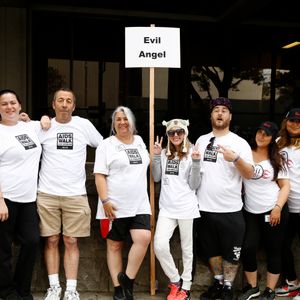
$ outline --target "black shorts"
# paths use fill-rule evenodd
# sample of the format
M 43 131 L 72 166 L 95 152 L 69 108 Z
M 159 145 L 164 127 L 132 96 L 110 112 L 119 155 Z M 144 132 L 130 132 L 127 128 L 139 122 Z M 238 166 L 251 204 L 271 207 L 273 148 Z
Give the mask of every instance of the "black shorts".
M 203 253 L 206 259 L 217 256 L 220 256 L 229 262 L 236 263 L 239 261 L 245 230 L 245 223 L 242 211 L 226 213 L 213 213 L 200 211 L 201 216 L 196 224 L 197 228 L 195 228 L 197 232 L 197 241 L 200 252 Z
M 142 215 L 137 215 L 133 217 L 122 218 L 118 218 L 113 221 L 112 224 L 111 229 L 107 235 L 107 239 L 110 239 L 116 241 L 123 241 L 127 239 L 129 235 L 131 229 L 136 229 L 151 230 L 150 223 L 150 215 L 146 214 L 140 214 Z

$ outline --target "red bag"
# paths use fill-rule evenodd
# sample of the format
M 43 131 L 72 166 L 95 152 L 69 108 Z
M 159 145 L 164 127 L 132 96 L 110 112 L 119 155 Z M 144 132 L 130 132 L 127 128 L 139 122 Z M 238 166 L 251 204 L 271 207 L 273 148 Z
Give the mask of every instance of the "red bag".
M 111 221 L 108 219 L 101 219 L 100 222 L 100 232 L 102 237 L 105 238 L 106 238 L 111 228 Z

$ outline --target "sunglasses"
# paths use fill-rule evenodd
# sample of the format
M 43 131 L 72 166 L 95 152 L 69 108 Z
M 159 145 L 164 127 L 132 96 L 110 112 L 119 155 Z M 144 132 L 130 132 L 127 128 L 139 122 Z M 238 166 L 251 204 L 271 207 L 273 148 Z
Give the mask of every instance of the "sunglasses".
M 174 137 L 176 133 L 178 137 L 179 136 L 180 136 L 185 134 L 185 130 L 183 129 L 178 129 L 174 130 L 171 130 L 167 131 L 167 135 L 170 137 Z
M 215 139 L 215 137 L 211 137 L 207 146 L 206 149 L 211 150 L 212 150 Z

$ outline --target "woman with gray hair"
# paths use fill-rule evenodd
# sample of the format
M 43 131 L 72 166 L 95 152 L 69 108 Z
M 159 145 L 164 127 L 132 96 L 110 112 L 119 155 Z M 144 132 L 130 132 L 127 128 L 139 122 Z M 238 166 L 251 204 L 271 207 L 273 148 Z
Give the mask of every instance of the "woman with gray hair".
M 97 147 L 94 170 L 97 190 L 99 196 L 98 209 L 96 218 L 100 220 L 102 236 L 106 238 L 107 242 L 107 262 L 114 287 L 114 300 L 133 300 L 133 286 L 134 280 L 142 263 L 151 239 L 150 222 L 150 217 L 151 211 L 147 189 L 147 169 L 150 161 L 149 154 L 141 137 L 136 135 L 135 118 L 132 112 L 128 107 L 120 106 L 115 109 L 112 115 L 111 136 L 106 139 Z M 130 235 L 132 244 L 128 254 L 128 261 L 124 273 L 122 263 L 122 251 L 124 242 Z M 106 230 L 103 225 L 108 223 Z

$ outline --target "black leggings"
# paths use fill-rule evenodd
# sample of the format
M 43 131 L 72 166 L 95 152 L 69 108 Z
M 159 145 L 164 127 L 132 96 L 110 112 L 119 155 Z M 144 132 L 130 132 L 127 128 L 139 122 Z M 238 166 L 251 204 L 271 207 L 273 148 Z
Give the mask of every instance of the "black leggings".
M 244 215 L 246 223 L 246 232 L 242 249 L 241 258 L 244 271 L 253 272 L 257 270 L 257 261 L 256 257 L 261 241 L 263 245 L 266 255 L 268 272 L 275 274 L 279 274 L 282 269 L 282 247 L 288 219 L 288 209 L 286 204 L 282 209 L 280 225 L 270 226 L 269 222 L 265 222 L 265 215 L 270 215 L 270 212 L 259 214 L 255 214 L 244 211 Z
M 292 244 L 297 234 L 299 239 L 300 237 L 300 214 L 298 213 L 289 213 L 289 217 L 287 229 L 286 229 L 284 242 L 283 251 L 282 262 L 283 260 L 282 274 L 283 278 L 292 281 L 298 278 L 295 269 L 294 258 L 292 250 Z
M 39 242 L 39 235 L 38 218 L 36 204 L 35 202 L 27 203 L 17 203 L 5 199 L 5 202 L 8 208 L 9 214 L 8 220 L 0 223 L 0 297 L 4 298 L 9 294 L 16 291 L 22 296 L 26 296 L 30 295 L 32 275 Z M 17 260 L 15 270 L 13 273 L 12 260 L 12 245 L 15 238 L 20 244 L 20 251 Z

